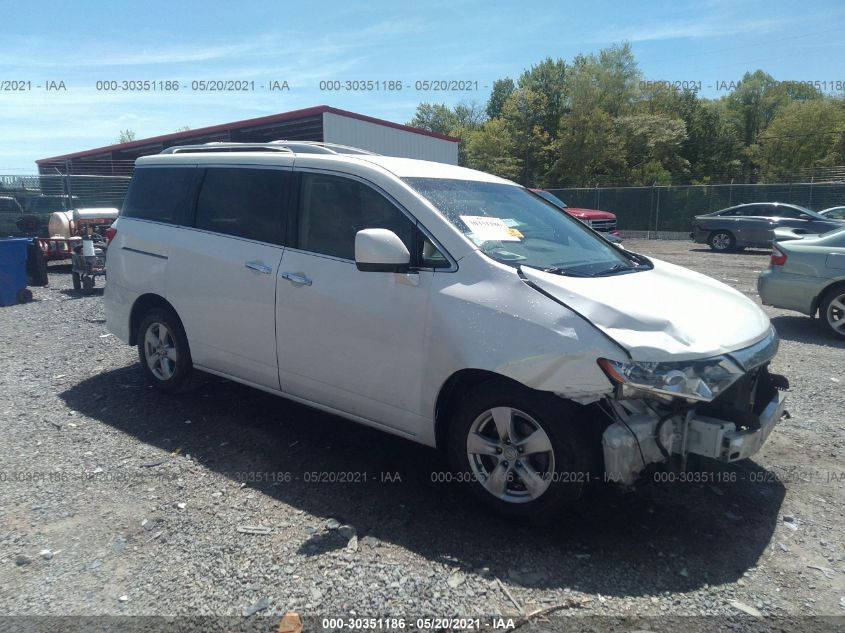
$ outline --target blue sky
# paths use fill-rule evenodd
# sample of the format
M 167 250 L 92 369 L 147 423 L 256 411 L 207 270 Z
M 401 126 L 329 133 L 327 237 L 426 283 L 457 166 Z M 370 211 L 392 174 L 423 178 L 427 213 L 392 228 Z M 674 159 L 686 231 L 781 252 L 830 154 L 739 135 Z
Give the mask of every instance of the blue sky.
M 522 70 L 548 56 L 567 59 L 623 41 L 630 41 L 645 79 L 701 81 L 703 95 L 719 97 L 718 82 L 737 81 L 745 71 L 761 68 L 782 80 L 845 81 L 845 4 L 835 1 L 806 0 L 799 2 L 740 0 L 603 2 L 499 2 L 471 0 L 433 0 L 408 9 L 396 2 L 309 2 L 243 1 L 232 3 L 163 1 L 123 2 L 95 0 L 25 3 L 2 0 L 3 35 L 0 39 L 0 80 L 32 81 L 33 89 L 22 92 L 0 91 L 0 173 L 34 172 L 34 159 L 111 144 L 123 128 L 133 129 L 139 138 L 170 132 L 185 125 L 193 128 L 321 104 L 326 104 L 400 122 L 408 121 L 420 101 L 485 103 L 494 79 L 510 76 L 516 79 Z M 189 87 L 175 93 L 103 92 L 96 89 L 97 80 L 176 80 Z M 400 80 L 411 87 L 398 92 L 326 92 L 319 89 L 320 80 Z M 254 80 L 257 90 L 243 93 L 203 93 L 190 90 L 192 80 Z M 423 92 L 412 89 L 416 80 L 477 80 L 479 90 L 461 93 Z M 288 82 L 290 91 L 272 92 L 258 87 L 274 80 Z M 63 81 L 67 91 L 46 92 L 43 87 L 47 81 Z

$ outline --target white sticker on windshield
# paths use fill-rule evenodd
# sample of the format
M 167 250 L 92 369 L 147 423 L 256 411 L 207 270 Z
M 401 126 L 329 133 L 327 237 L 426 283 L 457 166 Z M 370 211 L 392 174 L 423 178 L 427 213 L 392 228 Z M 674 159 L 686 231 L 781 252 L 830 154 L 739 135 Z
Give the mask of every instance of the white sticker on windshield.
M 520 232 L 510 228 L 502 219 L 494 217 L 478 216 L 469 216 L 461 215 L 460 218 L 472 232 L 473 236 L 478 240 L 482 241 L 520 241 L 523 236 Z

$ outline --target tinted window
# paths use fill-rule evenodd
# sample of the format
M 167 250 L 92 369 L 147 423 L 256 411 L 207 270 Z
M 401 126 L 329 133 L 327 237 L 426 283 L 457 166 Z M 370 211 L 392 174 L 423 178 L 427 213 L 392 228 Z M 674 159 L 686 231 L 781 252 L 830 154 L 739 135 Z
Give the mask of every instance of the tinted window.
M 274 169 L 242 168 L 208 168 L 205 174 L 198 200 L 195 227 L 206 230 L 271 243 L 282 244 L 284 221 L 284 205 L 289 173 Z
M 369 228 L 384 228 L 395 232 L 413 254 L 415 226 L 402 212 L 380 193 L 359 181 L 330 175 L 302 173 L 300 204 L 297 232 L 297 243 L 299 248 L 308 251 L 353 260 L 355 237 L 358 231 Z
M 128 217 L 170 223 L 182 223 L 189 215 L 197 170 L 193 167 L 181 167 L 167 168 L 147 167 L 136 169 L 123 205 L 121 215 Z
M 15 199 L 11 198 L 0 198 L 0 212 L 4 213 L 8 213 L 21 214 L 21 208 L 19 204 Z
M 777 206 L 772 208 L 772 215 L 776 217 L 780 217 L 796 219 L 800 218 L 806 214 L 796 209 L 788 207 Z

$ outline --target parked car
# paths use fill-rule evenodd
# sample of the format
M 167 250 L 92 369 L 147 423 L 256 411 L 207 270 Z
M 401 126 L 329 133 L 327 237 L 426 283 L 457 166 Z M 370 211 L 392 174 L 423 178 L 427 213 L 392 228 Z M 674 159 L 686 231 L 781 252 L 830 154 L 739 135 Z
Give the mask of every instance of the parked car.
M 200 369 L 446 451 L 454 471 L 443 479 L 462 482 L 483 501 L 509 515 L 547 515 L 580 496 L 599 478 L 630 485 L 648 465 L 697 455 L 729 463 L 755 454 L 783 413 L 785 379 L 768 373 L 779 340 L 762 309 L 742 294 L 706 276 L 614 247 L 583 224 L 519 185 L 485 173 L 440 163 L 382 156 L 297 153 L 266 145 L 174 148 L 139 159 L 120 215 L 112 227 L 104 302 L 108 329 L 121 340 L 137 347 L 145 377 L 159 390 L 176 393 L 190 389 Z
M 845 220 L 845 206 L 834 206 L 818 212 L 827 219 Z
M 697 243 L 708 244 L 712 250 L 722 252 L 742 249 L 746 247 L 771 247 L 774 229 L 781 227 L 789 227 L 805 233 L 818 234 L 845 226 L 842 222 L 826 218 L 818 213 L 796 205 L 772 202 L 743 204 L 695 217 L 690 237 Z
M 818 235 L 799 236 L 777 232 L 769 266 L 758 278 L 758 291 L 763 303 L 775 307 L 794 310 L 810 316 L 818 314 L 822 322 L 833 335 L 845 339 L 845 228 Z
M 534 188 L 530 190 L 537 194 L 572 216 L 580 220 L 595 230 L 604 233 L 609 233 L 618 236 L 617 223 L 617 219 L 615 214 L 605 211 L 590 209 L 568 207 L 561 199 L 547 190 Z
M 24 214 L 20 224 L 24 233 L 31 236 L 44 237 L 49 237 L 49 220 L 54 212 L 72 209 L 80 207 L 80 199 L 76 196 L 71 196 L 39 194 L 21 197 L 21 203 Z
M 0 195 L 0 237 L 16 236 L 21 234 L 19 223 L 23 215 L 23 209 L 15 197 L 8 195 Z

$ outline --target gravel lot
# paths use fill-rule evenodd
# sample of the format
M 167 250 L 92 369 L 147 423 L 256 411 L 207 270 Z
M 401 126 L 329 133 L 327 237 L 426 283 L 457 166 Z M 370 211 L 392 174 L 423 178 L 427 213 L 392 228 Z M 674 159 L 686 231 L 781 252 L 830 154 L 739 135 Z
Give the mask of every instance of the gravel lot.
M 279 616 L 287 611 L 338 616 L 392 613 L 406 617 L 503 614 L 514 617 L 543 608 L 564 607 L 558 614 L 631 616 L 714 615 L 748 623 L 748 612 L 772 616 L 845 616 L 845 460 L 843 343 L 828 337 L 817 322 L 794 313 L 766 308 L 783 340 L 773 370 L 790 378 L 789 413 L 756 459 L 715 470 L 712 483 L 645 482 L 629 493 L 606 489 L 554 525 L 536 526 L 491 517 L 451 485 L 431 482 L 445 464 L 436 452 L 227 381 L 213 379 L 189 396 L 169 397 L 153 391 L 144 381 L 135 351 L 106 333 L 100 292 L 87 298 L 72 290 L 67 266 L 51 266 L 50 287 L 34 289 L 34 303 L 0 309 L 0 411 L 3 423 L 0 445 L 0 613 L 17 615 L 100 614 Z M 769 263 L 766 251 L 719 255 L 685 242 L 628 241 L 629 248 L 707 273 L 756 299 L 756 274 Z M 314 481 L 320 473 L 350 473 L 351 483 Z M 532 619 L 521 630 L 540 630 Z

